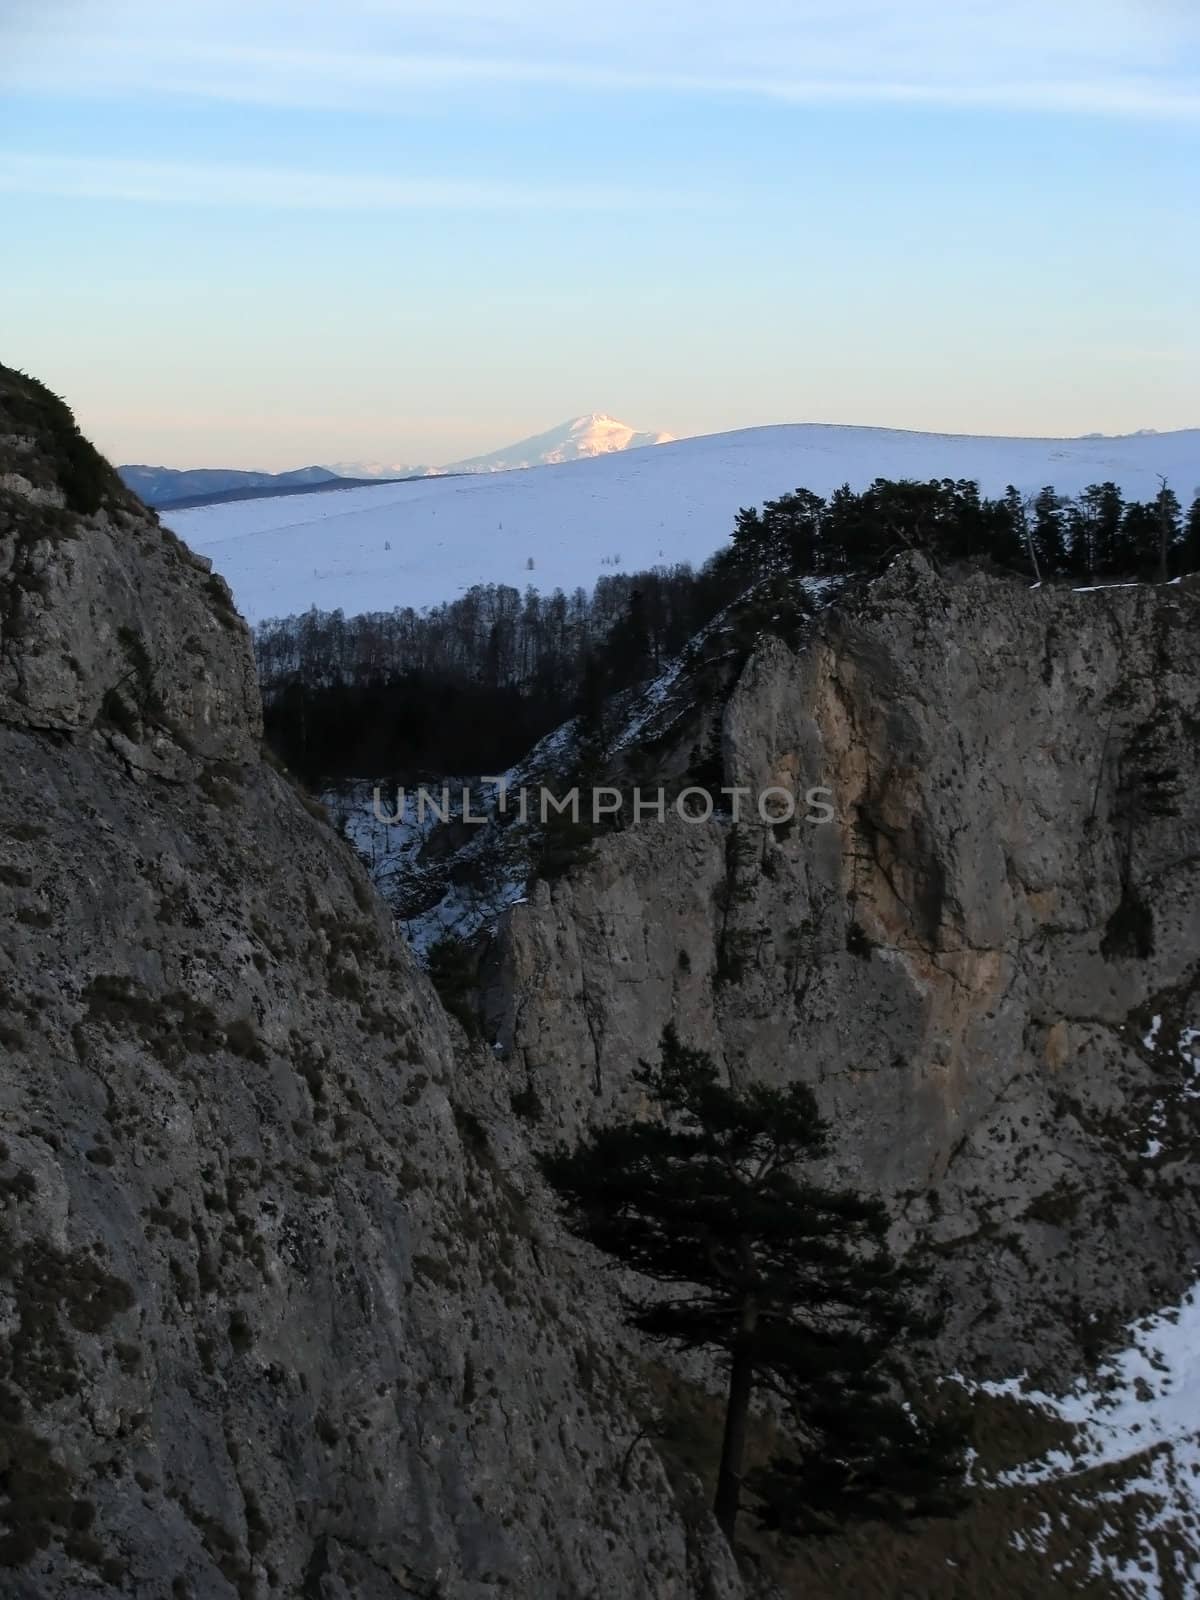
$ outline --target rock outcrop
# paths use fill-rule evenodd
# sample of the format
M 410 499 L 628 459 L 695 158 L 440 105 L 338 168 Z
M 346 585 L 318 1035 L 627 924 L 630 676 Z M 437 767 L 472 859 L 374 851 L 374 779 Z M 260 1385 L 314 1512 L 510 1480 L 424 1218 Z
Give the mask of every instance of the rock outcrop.
M 978 575 L 943 576 L 916 554 L 822 610 L 797 648 L 764 636 L 719 712 L 725 785 L 832 790 L 833 821 L 764 825 L 748 798 L 742 822 L 648 822 L 596 840 L 593 860 L 511 909 L 493 954 L 488 1017 L 516 1091 L 534 1095 L 550 1138 L 636 1104 L 632 1069 L 672 1019 L 687 1041 L 712 1050 L 734 1079 L 810 1080 L 834 1125 L 841 1171 L 896 1198 L 901 1243 L 919 1237 L 938 1253 L 949 1362 L 983 1372 L 1036 1371 L 1063 1379 L 1125 1319 L 1174 1299 L 1200 1268 L 1196 1087 L 1186 1042 L 1200 1003 L 1200 582 L 1074 592 Z M 675 734 L 681 750 L 703 737 L 703 708 Z
M 67 406 L 39 386 L 0 367 L 0 492 L 4 499 L 0 533 L 0 721 L 73 735 L 104 725 L 117 749 L 145 770 L 170 772 L 183 756 L 242 759 L 257 748 L 262 724 L 253 659 L 227 586 L 205 558 L 194 555 L 127 491 L 114 471 L 79 434 Z
M 642 1431 L 613 1327 L 596 1314 L 578 1269 L 529 1202 L 525 1153 L 500 1087 L 452 1043 L 449 1024 L 347 846 L 259 752 L 259 714 L 248 638 L 221 584 L 124 492 L 46 390 L 0 368 L 0 1382 L 0 1595 L 45 1600 L 91 1595 L 387 1600 L 739 1596 L 742 1585 L 706 1511 L 673 1485 Z

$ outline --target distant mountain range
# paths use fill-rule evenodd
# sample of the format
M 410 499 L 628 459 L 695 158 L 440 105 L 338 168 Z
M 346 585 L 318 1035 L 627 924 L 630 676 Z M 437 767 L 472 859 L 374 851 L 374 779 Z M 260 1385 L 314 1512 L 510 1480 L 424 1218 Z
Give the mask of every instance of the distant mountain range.
M 137 465 L 117 468 L 126 483 L 149 505 L 181 509 L 232 500 L 320 493 L 357 486 L 456 475 L 488 475 L 585 460 L 678 441 L 668 432 L 638 430 L 605 413 L 590 413 L 496 451 L 434 467 L 381 461 L 339 461 L 276 474 L 228 469 L 181 470 Z M 1058 455 L 1068 460 L 1078 445 L 1103 441 L 1118 443 L 1162 437 L 1149 428 L 1123 437 L 1091 433 L 1076 441 L 1063 440 Z M 864 439 L 871 437 L 936 438 L 947 436 L 905 434 L 865 428 L 831 428 L 830 436 Z M 983 460 L 991 446 L 1003 446 L 1004 440 L 974 440 Z M 749 437 L 748 429 L 740 434 L 708 436 L 715 442 L 724 437 Z M 805 425 L 815 435 L 822 431 L 818 425 Z
M 1090 484 L 1113 481 L 1129 499 L 1153 500 L 1164 477 L 1188 505 L 1200 486 L 1200 430 L 1089 440 L 953 436 L 845 426 L 783 425 L 680 440 L 654 449 L 606 453 L 570 466 L 527 471 L 480 471 L 315 494 L 301 506 L 293 497 L 252 500 L 169 514 L 169 526 L 194 549 L 211 557 L 249 620 L 299 614 L 313 606 L 350 615 L 397 606 L 432 607 L 483 583 L 570 594 L 616 572 L 702 563 L 727 543 L 740 509 L 802 486 L 827 497 L 844 483 L 861 492 L 878 476 L 894 479 L 973 478 L 985 495 L 1002 495 L 1010 483 L 1024 496 L 1052 484 L 1063 494 L 1077 494 Z
M 234 499 L 316 492 L 355 484 L 465 473 L 490 473 L 587 459 L 619 451 L 670 442 L 674 436 L 664 432 L 640 431 L 606 414 L 593 413 L 570 420 L 552 430 L 491 453 L 454 462 L 440 468 L 373 461 L 342 461 L 275 474 L 231 469 L 174 469 L 135 464 L 117 468 L 125 483 L 151 506 L 180 508 Z
M 327 468 L 316 465 L 278 474 L 230 469 L 176 469 L 145 465 L 125 465 L 117 468 L 123 480 L 146 504 L 154 506 L 178 503 L 183 500 L 204 501 L 233 492 L 260 490 L 276 493 L 308 488 L 335 480 L 339 476 Z

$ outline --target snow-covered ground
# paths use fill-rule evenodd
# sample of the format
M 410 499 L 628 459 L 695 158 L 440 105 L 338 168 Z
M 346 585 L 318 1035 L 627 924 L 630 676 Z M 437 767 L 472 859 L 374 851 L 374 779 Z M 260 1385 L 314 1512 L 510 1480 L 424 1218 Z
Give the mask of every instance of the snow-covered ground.
M 1001 493 L 1010 482 L 1026 493 L 1051 483 L 1065 494 L 1111 478 L 1131 498 L 1153 498 L 1163 475 L 1186 505 L 1200 485 L 1200 430 L 1099 439 L 1041 440 L 941 435 L 822 425 L 789 425 L 701 437 L 528 470 L 355 488 L 310 497 L 264 498 L 174 512 L 165 520 L 230 582 L 239 608 L 250 621 L 302 612 L 313 606 L 352 614 L 401 606 L 425 607 L 454 598 L 476 583 L 501 583 L 547 591 L 591 586 L 605 574 L 685 561 L 700 564 L 728 539 L 737 510 L 802 486 L 826 495 L 845 482 L 864 488 L 874 477 L 975 478 L 985 493 Z
M 1064 1395 L 1040 1392 L 1023 1377 L 965 1387 L 1033 1407 L 1071 1430 L 1069 1444 L 982 1482 L 998 1488 L 1056 1486 L 1057 1497 L 1041 1497 L 1039 1516 L 1013 1536 L 1017 1546 L 1049 1560 L 1068 1530 L 1086 1520 L 1090 1545 L 1089 1575 L 1134 1600 L 1200 1600 L 1200 1302 L 1200 1282 L 1175 1304 L 1130 1324 L 1117 1351 Z M 1200 1094 L 1200 1029 L 1183 1020 L 1171 1025 L 1155 1013 L 1142 1040 L 1142 1047 L 1162 1064 L 1164 1095 L 1153 1106 L 1146 1125 L 1148 1144 L 1144 1154 L 1153 1160 L 1163 1154 L 1170 1106 Z
M 1181 1068 L 1164 1081 L 1165 1093 L 1154 1101 L 1144 1125 L 1147 1142 L 1142 1153 L 1145 1159 L 1154 1160 L 1164 1153 L 1170 1113 L 1182 1103 L 1200 1099 L 1200 1028 L 1186 1027 L 1181 1029 L 1174 1045 L 1163 1033 L 1163 1018 L 1156 1013 L 1142 1042 L 1145 1051 Z
M 321 796 L 333 819 L 361 855 L 377 888 L 393 907 L 400 930 L 422 960 L 443 935 L 465 940 L 492 923 L 506 908 L 523 897 L 529 868 L 521 853 L 504 847 L 514 842 L 481 823 L 448 860 L 437 858 L 425 863 L 421 856 L 438 827 L 438 811 L 447 810 L 453 819 L 461 818 L 463 793 L 468 791 L 472 818 L 493 813 L 496 787 L 459 779 L 424 786 L 430 803 L 422 804 L 420 785 L 404 792 L 366 782 L 345 785 Z
M 1142 1320 L 1128 1329 L 1128 1343 L 1087 1383 L 1060 1398 L 1033 1390 L 1020 1380 L 980 1385 L 984 1391 L 1029 1403 L 1076 1429 L 1070 1451 L 1058 1450 L 1003 1475 L 999 1482 L 1011 1485 L 1060 1484 L 1090 1506 L 1091 1576 L 1109 1581 L 1132 1600 L 1200 1597 L 1200 1571 L 1193 1553 L 1200 1550 L 1200 1285 L 1178 1304 Z M 1055 1531 L 1049 1511 L 1016 1537 L 1022 1548 L 1047 1553 Z

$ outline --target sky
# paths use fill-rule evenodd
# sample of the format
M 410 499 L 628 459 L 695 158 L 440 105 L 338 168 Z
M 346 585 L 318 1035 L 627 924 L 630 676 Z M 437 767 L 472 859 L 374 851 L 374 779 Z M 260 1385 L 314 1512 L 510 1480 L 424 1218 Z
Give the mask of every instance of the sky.
M 642 0 L 239 0 L 0 0 L 0 359 L 39 376 L 71 402 L 84 429 L 116 461 L 277 469 L 340 460 L 442 465 L 596 410 L 681 436 L 776 422 L 842 422 L 954 432 L 1064 435 L 1200 426 L 1200 9 L 1190 0 Z

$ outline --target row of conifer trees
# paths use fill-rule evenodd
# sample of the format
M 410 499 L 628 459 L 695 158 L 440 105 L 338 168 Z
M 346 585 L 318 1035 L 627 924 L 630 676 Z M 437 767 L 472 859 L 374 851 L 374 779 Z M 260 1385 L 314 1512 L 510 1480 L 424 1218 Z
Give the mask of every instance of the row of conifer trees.
M 1165 481 L 1151 501 L 1127 501 L 1115 482 L 1095 484 L 1073 497 L 1059 495 L 1051 485 L 1028 497 L 1011 486 L 998 498 L 982 497 L 975 482 L 964 480 L 917 482 L 878 479 L 862 493 L 843 487 L 826 499 L 803 488 L 738 514 L 730 549 L 715 558 L 752 572 L 833 573 L 866 570 L 898 548 L 921 548 L 948 562 L 984 558 L 1002 568 L 1046 580 L 1106 581 L 1129 580 L 1163 581 L 1200 568 L 1200 494 L 1185 518 L 1178 495 Z
M 1027 582 L 1084 584 L 1173 578 L 1200 569 L 1200 497 L 1184 516 L 1177 495 L 1165 483 L 1152 500 L 1127 502 L 1115 483 L 1098 484 L 1068 498 L 1048 487 L 1029 497 L 1011 488 L 998 498 L 984 497 L 970 481 L 896 482 L 879 479 L 860 493 L 843 486 L 827 499 L 802 488 L 737 515 L 730 542 L 698 571 L 686 565 L 602 576 L 592 591 L 540 593 L 504 585 L 477 586 L 450 603 L 419 612 L 409 606 L 351 617 L 316 611 L 259 625 L 256 643 L 269 739 L 284 761 L 313 785 L 366 776 L 415 778 L 504 769 L 557 724 L 650 677 L 716 614 L 763 581 L 809 575 L 870 574 L 906 548 L 923 550 L 940 563 L 980 562 Z

